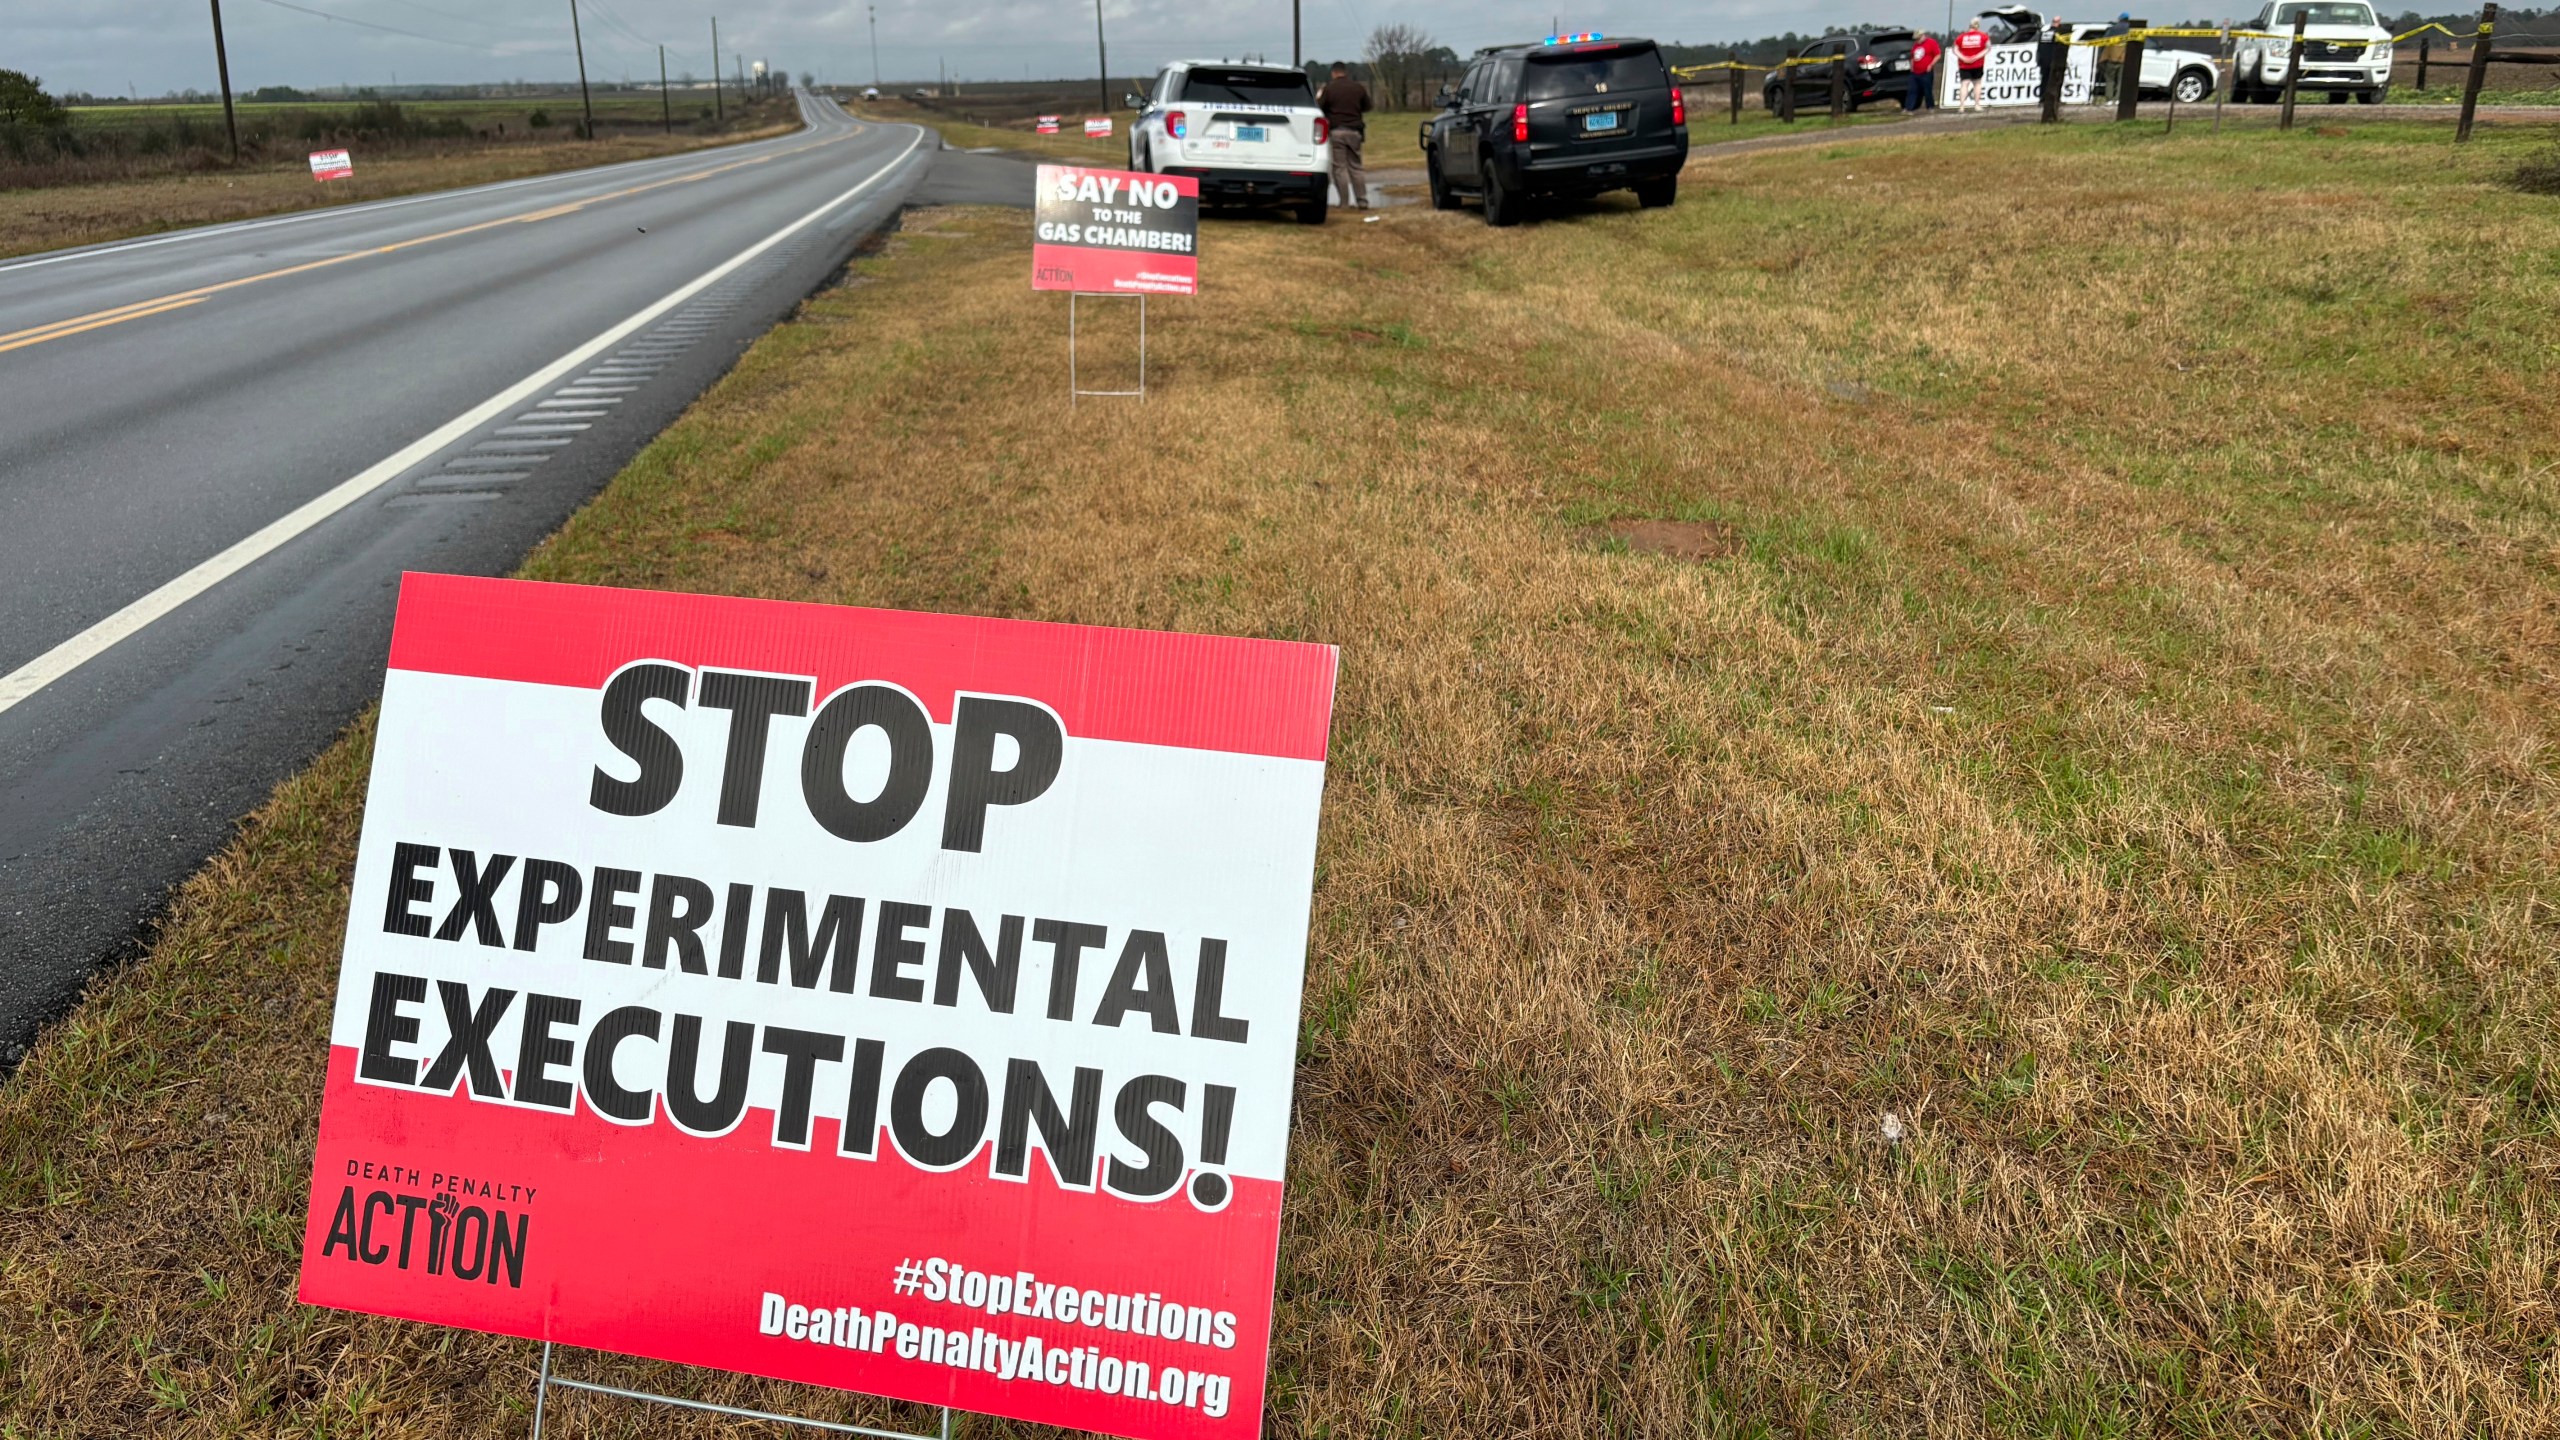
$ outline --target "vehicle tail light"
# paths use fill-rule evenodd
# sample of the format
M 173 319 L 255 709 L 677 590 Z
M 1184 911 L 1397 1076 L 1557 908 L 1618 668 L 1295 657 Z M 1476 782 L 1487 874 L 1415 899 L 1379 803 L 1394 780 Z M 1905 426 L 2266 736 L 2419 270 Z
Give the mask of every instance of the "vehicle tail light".
M 1171 136 L 1177 139 L 1185 138 L 1187 131 L 1187 114 L 1181 111 L 1168 112 L 1167 121 L 1168 131 Z
M 1685 127 L 1687 123 L 1685 100 L 1682 89 L 1675 84 L 1670 91 L 1672 124 L 1676 127 Z
M 1314 145 L 1323 146 L 1329 142 L 1329 121 L 1325 118 L 1320 116 L 1314 119 L 1313 125 Z
M 1526 143 L 1529 139 L 1529 106 L 1523 103 L 1515 105 L 1512 118 L 1512 139 L 1518 143 Z
M 1871 69 L 1877 67 L 1879 63 L 1872 54 L 1862 54 L 1856 62 L 1859 67 Z

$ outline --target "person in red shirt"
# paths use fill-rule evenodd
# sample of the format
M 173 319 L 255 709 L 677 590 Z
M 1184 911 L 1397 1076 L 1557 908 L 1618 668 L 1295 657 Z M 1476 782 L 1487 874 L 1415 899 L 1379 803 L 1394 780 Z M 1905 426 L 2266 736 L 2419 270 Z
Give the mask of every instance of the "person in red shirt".
M 1911 86 L 1903 107 L 1906 113 L 1916 112 L 1925 107 L 1935 108 L 1937 102 L 1935 87 L 1935 67 L 1943 52 L 1943 48 L 1934 36 L 1923 33 L 1910 50 Z
M 1991 38 L 1977 26 L 1971 26 L 1957 37 L 1954 46 L 1959 84 L 1957 94 L 1959 110 L 1985 108 L 1982 95 L 1982 83 Z

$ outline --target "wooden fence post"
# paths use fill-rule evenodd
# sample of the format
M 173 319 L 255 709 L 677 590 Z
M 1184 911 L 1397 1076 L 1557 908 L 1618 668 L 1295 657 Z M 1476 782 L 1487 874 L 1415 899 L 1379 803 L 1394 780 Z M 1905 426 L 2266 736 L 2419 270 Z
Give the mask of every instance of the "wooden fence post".
M 2066 35 L 2057 28 L 2052 48 L 2040 41 L 2037 52 L 2039 81 L 2040 123 L 2047 124 L 2061 123 L 2061 99 L 2069 69 L 2070 53 Z M 2048 53 L 2055 58 L 2048 64 Z
M 2302 69 L 2305 23 L 2307 16 L 2307 6 L 2296 11 L 2288 54 L 2288 66 L 2282 93 L 2282 111 L 2279 129 L 2289 131 L 2294 125 L 2298 79 Z
M 2427 84 L 2430 56 L 2431 36 L 2422 35 L 2416 73 L 2416 88 L 2421 94 L 2425 91 Z
M 2226 17 L 2217 46 L 2217 68 L 2213 133 L 2218 135 L 2226 97 L 2236 83 L 2237 69 L 2230 32 L 2232 23 Z
M 1830 118 L 1835 123 L 1844 117 L 1846 109 L 1845 69 L 1846 65 L 1845 54 L 1835 54 L 1831 65 L 1830 84 Z
M 2457 143 L 2467 142 L 2472 132 L 2479 93 L 2482 87 L 2492 47 L 2492 40 L 2498 8 L 2493 2 L 2482 5 L 2478 29 L 2473 42 L 2456 137 Z
M 2147 20 L 2133 19 L 2129 23 L 2117 76 L 2118 95 L 2116 119 L 2120 122 L 2136 119 L 2140 82 L 2143 43 L 2139 32 L 2148 25 Z
M 1787 63 L 1788 57 L 1782 57 L 1775 73 L 1778 81 L 1777 96 L 1779 103 L 1779 116 L 1782 122 L 1792 125 L 1796 120 L 1795 103 L 1796 68 Z
M 1738 50 L 1731 52 L 1729 63 L 1734 67 L 1728 71 L 1730 96 L 1730 124 L 1738 126 L 1743 104 L 1743 72 L 1740 65 Z

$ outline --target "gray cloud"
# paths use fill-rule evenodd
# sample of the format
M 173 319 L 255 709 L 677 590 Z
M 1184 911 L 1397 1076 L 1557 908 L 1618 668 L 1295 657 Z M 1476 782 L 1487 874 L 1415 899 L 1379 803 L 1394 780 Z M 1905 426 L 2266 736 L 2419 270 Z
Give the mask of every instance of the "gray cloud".
M 334 21 L 260 0 L 223 0 L 234 86 L 541 81 L 574 77 L 566 0 L 291 0 Z M 1391 21 L 1417 24 L 1457 50 L 1542 36 L 1552 25 L 1704 43 L 1846 21 L 1943 24 L 1946 10 L 1925 0 L 1823 0 L 1811 5 L 1729 0 L 1694 5 L 1658 0 L 1610 0 L 1583 11 L 1559 10 L 1559 0 L 1493 0 L 1453 7 L 1391 0 L 1301 0 L 1309 58 L 1355 57 L 1371 28 Z M 865 5 L 858 0 L 580 0 L 590 73 L 602 79 L 655 77 L 657 43 L 667 44 L 671 72 L 707 74 L 711 66 L 709 16 L 719 13 L 723 49 L 832 80 L 862 82 L 872 73 Z M 215 86 L 209 15 L 200 0 L 0 0 L 0 34 L 8 38 L 3 65 L 31 70 L 57 91 L 151 94 Z M 880 68 L 890 82 L 931 79 L 943 63 L 966 79 L 1092 77 L 1096 66 L 1090 0 L 984 0 L 980 3 L 882 0 L 878 7 Z M 1113 75 L 1126 78 L 1179 56 L 1259 54 L 1287 58 L 1291 13 L 1279 0 L 1103 0 Z

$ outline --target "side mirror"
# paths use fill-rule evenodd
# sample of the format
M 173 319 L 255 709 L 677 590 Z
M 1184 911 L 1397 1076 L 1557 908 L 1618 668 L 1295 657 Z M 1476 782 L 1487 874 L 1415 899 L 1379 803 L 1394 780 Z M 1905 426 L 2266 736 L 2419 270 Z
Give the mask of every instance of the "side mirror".
M 1124 93 L 1124 103 L 1133 110 L 1143 110 L 1148 106 L 1145 98 L 1134 92 Z

